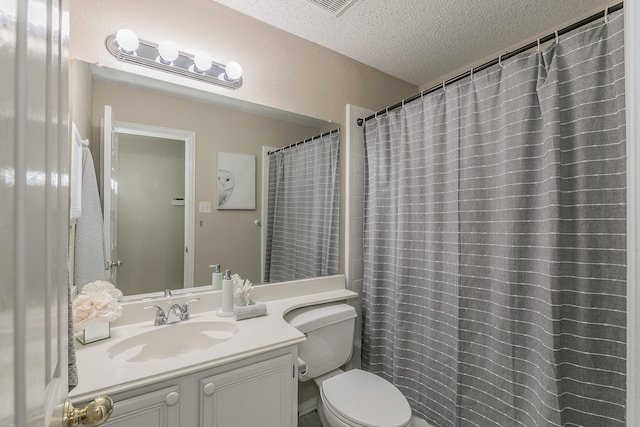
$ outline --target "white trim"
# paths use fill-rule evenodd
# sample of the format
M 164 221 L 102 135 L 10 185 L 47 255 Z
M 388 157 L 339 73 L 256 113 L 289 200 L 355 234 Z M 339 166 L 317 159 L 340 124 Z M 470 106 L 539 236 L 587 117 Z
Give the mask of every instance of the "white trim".
M 347 103 L 346 108 L 346 130 L 344 137 L 345 157 L 346 161 L 345 170 L 345 205 L 344 272 L 346 279 L 347 289 L 359 293 L 359 299 L 349 302 L 356 310 L 358 316 L 362 316 L 362 299 L 363 267 L 363 229 L 364 213 L 362 208 L 363 204 L 355 201 L 364 201 L 364 141 L 363 128 L 357 124 L 357 119 L 362 118 L 374 113 L 374 111 Z M 355 330 L 352 356 L 347 365 L 348 368 L 360 368 L 362 328 L 362 323 L 357 321 Z
M 100 179 L 102 191 L 103 211 L 103 229 L 104 249 L 105 260 L 110 260 L 111 252 L 111 219 L 108 215 L 112 210 L 111 201 L 111 185 L 110 180 L 105 179 L 105 171 L 109 171 L 109 178 L 111 175 L 111 154 L 113 142 L 113 134 L 112 111 L 111 106 L 105 105 L 104 108 L 103 118 L 101 120 L 101 135 L 102 139 L 101 144 L 101 168 Z M 113 280 L 111 271 L 107 271 L 106 277 L 109 279 L 117 286 L 117 281 Z M 107 264 L 104 265 L 105 270 L 109 270 Z
M 71 123 L 72 127 L 72 137 L 71 152 L 70 156 L 71 160 L 70 171 L 70 178 L 69 182 L 70 188 L 70 224 L 75 224 L 81 216 L 81 200 L 82 194 L 81 190 L 82 184 L 82 152 L 83 142 L 79 131 L 74 123 Z
M 184 262 L 184 288 L 192 288 L 194 284 L 195 224 L 195 153 L 196 133 L 191 131 L 147 125 L 120 121 L 113 121 L 113 131 L 117 133 L 169 139 L 179 140 L 184 141 L 185 145 L 185 223 L 184 228 L 185 239 Z
M 318 398 L 313 398 L 306 401 L 298 404 L 297 413 L 298 411 L 298 418 L 317 410 L 317 400 L 321 397 L 316 397 Z
M 626 76 L 625 80 L 627 153 L 627 294 L 627 425 L 631 426 L 640 425 L 640 415 L 636 409 L 640 404 L 640 394 L 637 376 L 640 371 L 640 362 L 638 358 L 640 354 L 640 317 L 637 312 L 637 308 L 640 304 L 640 294 L 636 288 L 640 280 L 639 272 L 640 258 L 637 243 L 639 237 L 637 224 L 640 219 L 640 211 L 637 206 L 640 195 L 640 174 L 638 170 L 640 166 L 640 152 L 636 148 L 640 140 L 640 127 L 636 121 L 640 112 L 640 56 L 638 52 L 640 48 L 640 30 L 637 25 L 640 20 L 640 7 L 637 1 L 624 1 L 625 27 L 625 57 Z

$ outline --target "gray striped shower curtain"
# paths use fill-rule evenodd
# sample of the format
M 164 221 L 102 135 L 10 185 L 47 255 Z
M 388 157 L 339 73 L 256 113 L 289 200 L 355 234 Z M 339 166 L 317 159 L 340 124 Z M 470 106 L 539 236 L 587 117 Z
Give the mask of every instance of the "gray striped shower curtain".
M 381 115 L 365 123 L 365 267 L 363 297 L 363 367 L 393 382 L 408 399 L 414 412 L 435 426 L 623 426 L 625 414 L 626 312 L 626 184 L 623 20 L 622 11 L 609 16 L 609 20 L 575 30 L 540 51 L 527 52 L 407 105 L 401 110 Z
M 339 237 L 340 163 L 339 159 L 340 133 L 336 132 L 327 135 L 323 134 L 303 144 L 269 154 L 269 172 L 265 269 L 265 282 L 278 282 L 334 274 L 338 274 Z

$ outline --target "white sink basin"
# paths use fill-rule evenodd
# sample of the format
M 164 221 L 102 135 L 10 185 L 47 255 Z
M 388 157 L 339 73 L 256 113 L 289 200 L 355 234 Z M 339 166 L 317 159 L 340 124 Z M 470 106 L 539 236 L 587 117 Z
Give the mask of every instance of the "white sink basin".
M 159 359 L 168 359 L 196 351 L 206 350 L 216 345 L 231 339 L 238 330 L 235 324 L 229 322 L 213 321 L 203 321 L 199 322 L 185 321 L 179 323 L 175 323 L 162 326 L 155 326 L 150 330 L 115 343 L 108 348 L 108 354 L 111 359 L 132 362 L 142 362 Z

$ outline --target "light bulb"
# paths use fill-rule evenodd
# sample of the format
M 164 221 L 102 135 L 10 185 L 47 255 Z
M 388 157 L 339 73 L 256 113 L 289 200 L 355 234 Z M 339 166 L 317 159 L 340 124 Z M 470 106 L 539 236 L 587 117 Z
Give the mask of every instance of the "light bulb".
M 212 67 L 212 59 L 210 55 L 203 51 L 199 51 L 194 54 L 194 63 L 197 71 L 204 73 Z
M 164 40 L 159 43 L 157 48 L 160 56 L 162 60 L 166 63 L 170 63 L 177 59 L 179 55 L 179 51 L 177 45 L 170 41 Z
M 225 70 L 226 79 L 230 81 L 235 81 L 239 80 L 242 75 L 242 68 L 239 63 L 232 61 L 227 64 Z
M 133 31 L 126 29 L 120 29 L 116 34 L 116 42 L 119 48 L 120 48 L 125 52 L 131 54 L 135 52 L 139 45 L 139 40 L 137 36 Z

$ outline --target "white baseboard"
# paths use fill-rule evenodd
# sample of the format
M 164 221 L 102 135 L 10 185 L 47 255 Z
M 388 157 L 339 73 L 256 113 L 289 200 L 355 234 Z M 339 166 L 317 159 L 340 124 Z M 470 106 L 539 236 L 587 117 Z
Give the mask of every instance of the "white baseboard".
M 305 415 L 316 410 L 317 408 L 317 400 L 318 399 L 314 398 L 298 404 L 298 417 L 300 417 Z

